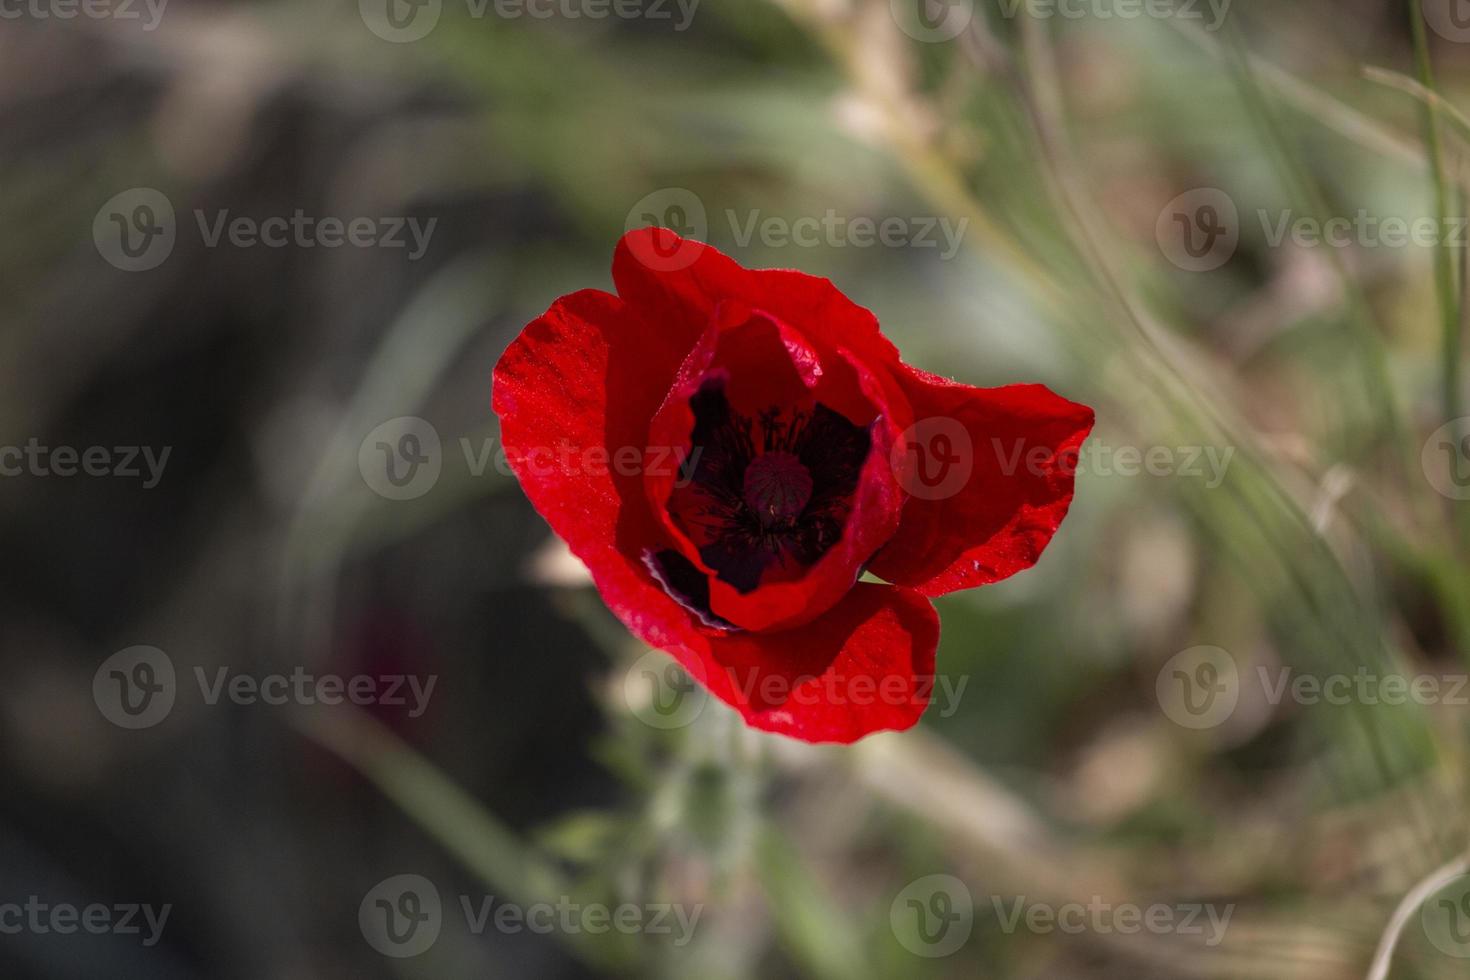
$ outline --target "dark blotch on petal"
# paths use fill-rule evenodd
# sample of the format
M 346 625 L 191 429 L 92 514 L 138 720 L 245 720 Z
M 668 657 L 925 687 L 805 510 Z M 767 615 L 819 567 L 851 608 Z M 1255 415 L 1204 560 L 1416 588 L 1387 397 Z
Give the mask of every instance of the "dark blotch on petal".
M 795 570 L 813 565 L 841 538 L 872 441 L 871 426 L 856 426 L 841 414 L 818 402 L 809 410 L 770 407 L 753 419 L 731 409 L 722 377 L 706 379 L 689 402 L 695 420 L 691 435 L 692 450 L 681 474 L 687 487 L 677 492 L 696 495 L 695 505 L 675 509 L 698 548 L 700 559 L 724 581 L 745 595 L 757 588 L 774 566 Z
M 688 558 L 673 549 L 664 549 L 656 552 L 650 550 L 644 553 L 643 560 L 645 565 L 667 594 L 684 608 L 693 613 L 707 626 L 724 630 L 734 630 L 739 628 L 711 611 L 709 580 Z

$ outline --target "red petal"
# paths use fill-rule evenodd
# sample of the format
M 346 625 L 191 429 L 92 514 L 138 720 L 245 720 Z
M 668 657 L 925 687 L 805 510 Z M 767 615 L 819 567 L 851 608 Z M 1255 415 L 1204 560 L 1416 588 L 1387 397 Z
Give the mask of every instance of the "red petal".
M 686 348 L 692 347 L 711 320 L 716 305 L 723 299 L 749 300 L 745 286 L 750 272 L 716 250 L 696 241 L 685 239 L 663 228 L 645 228 L 628 232 L 617 244 L 611 274 L 621 298 L 651 322 L 661 324 L 667 330 L 681 332 L 688 340 Z M 689 257 L 673 268 L 663 267 L 656 257 L 672 250 Z
M 913 591 L 886 585 L 859 583 L 827 614 L 799 628 L 773 633 L 734 633 L 710 640 L 721 683 L 710 687 L 737 709 L 751 726 L 813 742 L 852 742 L 875 731 L 907 729 L 915 724 L 931 700 L 940 621 L 930 602 Z
M 586 289 L 561 298 L 545 314 L 529 324 L 505 351 L 494 371 L 493 407 L 501 421 L 501 437 L 507 458 L 532 504 L 586 565 L 606 603 L 635 634 L 652 645 L 673 651 L 702 644 L 690 615 L 665 593 L 642 563 L 642 552 L 662 541 L 662 532 L 645 503 L 640 473 L 649 421 L 673 378 L 684 351 L 645 330 L 615 295 Z M 616 465 L 614 455 L 622 447 L 634 447 L 638 454 L 632 467 Z
M 627 232 L 616 247 L 612 273 L 619 295 L 649 321 L 686 339 L 685 349 L 692 347 L 721 301 L 736 299 L 766 312 L 801 331 L 821 351 L 845 350 L 883 378 L 889 408 L 900 431 L 909 424 L 903 392 L 887 376 L 900 367 L 898 351 L 880 332 L 876 316 L 844 295 L 831 281 L 794 270 L 760 270 L 744 268 L 711 246 L 685 239 L 664 228 L 650 227 Z M 662 262 L 659 257 L 677 255 L 676 263 Z
M 899 530 L 870 566 L 875 575 L 931 596 L 993 583 L 1034 565 L 1064 518 L 1072 500 L 1078 451 L 1093 426 L 1093 410 L 1061 398 L 1040 384 L 984 389 L 967 386 L 904 366 L 899 375 L 918 421 L 907 435 L 909 458 L 902 463 L 904 488 L 911 493 Z

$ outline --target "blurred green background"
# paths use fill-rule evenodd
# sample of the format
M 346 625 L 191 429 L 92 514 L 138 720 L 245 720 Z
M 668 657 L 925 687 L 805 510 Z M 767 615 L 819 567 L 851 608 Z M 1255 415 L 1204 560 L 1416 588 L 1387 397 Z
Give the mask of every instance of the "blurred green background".
M 64 0 L 26 0 L 0 23 L 0 447 L 168 447 L 158 481 L 21 467 L 0 479 L 0 901 L 169 905 L 161 938 L 0 928 L 5 977 L 556 977 L 1433 978 L 1463 976 L 1470 948 L 1464 780 L 1470 639 L 1470 435 L 1463 378 L 1470 5 L 1461 1 L 757 0 L 312 2 L 68 7 Z M 998 585 L 941 599 L 940 673 L 950 689 L 915 730 L 827 748 L 747 732 L 723 705 L 695 698 L 676 718 L 657 710 L 679 681 L 616 623 L 495 460 L 489 372 L 511 336 L 562 293 L 609 283 L 616 238 L 651 219 L 704 239 L 745 264 L 821 274 L 875 314 L 911 364 L 977 385 L 1039 381 L 1098 410 L 1070 517 L 1038 567 Z M 425 708 L 209 702 L 194 677 L 227 675 L 433 676 Z M 162 650 L 177 673 L 174 707 L 145 728 L 122 728 L 105 705 L 104 661 L 139 644 Z M 210 240 L 215 221 L 297 215 L 427 230 L 422 246 Z M 669 907 L 697 916 L 690 930 L 496 927 L 468 912 L 494 904 Z M 399 874 L 430 883 L 441 899 L 437 939 L 414 955 L 374 931 L 372 909 Z M 401 493 L 372 476 L 375 442 L 398 445 L 406 416 L 435 434 L 433 474 Z M 1434 685 L 1423 698 L 1374 696 L 1397 676 Z M 1158 909 L 1163 924 L 1129 929 L 1126 911 Z

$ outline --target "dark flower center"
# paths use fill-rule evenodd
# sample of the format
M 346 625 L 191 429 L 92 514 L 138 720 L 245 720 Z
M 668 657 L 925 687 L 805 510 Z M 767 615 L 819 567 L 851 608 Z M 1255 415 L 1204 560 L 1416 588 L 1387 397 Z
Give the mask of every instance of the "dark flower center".
M 801 514 L 812 496 L 814 484 L 811 474 L 797 456 L 785 451 L 774 451 L 757 456 L 745 469 L 743 497 L 746 504 L 767 528 L 792 522 Z
M 845 416 L 816 401 L 808 408 L 771 406 L 752 417 L 734 409 L 727 398 L 724 378 L 707 378 L 689 402 L 694 415 L 690 452 L 668 505 L 672 516 L 698 549 L 701 560 L 723 580 L 746 594 L 765 580 L 795 578 L 819 559 L 842 537 L 863 466 L 871 446 L 870 427 L 852 424 Z

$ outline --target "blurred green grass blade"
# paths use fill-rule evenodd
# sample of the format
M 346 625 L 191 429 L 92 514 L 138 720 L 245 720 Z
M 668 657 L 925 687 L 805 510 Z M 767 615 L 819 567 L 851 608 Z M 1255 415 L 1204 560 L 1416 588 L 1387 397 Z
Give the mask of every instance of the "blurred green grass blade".
M 1464 283 L 1456 284 L 1457 257 L 1446 236 L 1441 234 L 1434 250 L 1434 269 L 1435 289 L 1441 321 L 1441 409 L 1446 423 L 1462 417 L 1461 381 L 1462 336 L 1460 332 L 1465 313 L 1462 307 Z M 1435 216 L 1442 229 L 1448 228 L 1451 218 L 1449 185 L 1446 173 L 1440 129 L 1441 105 L 1439 98 L 1420 99 L 1420 112 L 1430 156 Z M 1409 3 L 1409 12 L 1413 33 L 1415 63 L 1421 86 L 1430 96 L 1435 94 L 1433 71 L 1422 10 L 1418 3 Z M 1459 530 L 1461 545 L 1470 550 L 1470 511 L 1463 507 L 1452 507 L 1452 518 Z
M 1441 235 L 1434 252 L 1435 285 L 1442 325 L 1442 394 L 1444 419 L 1449 420 L 1460 417 L 1459 371 L 1460 339 L 1454 257 Z M 1420 113 L 1429 155 L 1435 216 L 1443 228 L 1449 218 L 1449 191 L 1445 168 L 1440 127 L 1440 110 L 1438 100 L 1428 99 L 1420 101 Z M 1423 13 L 1418 3 L 1408 3 L 1408 8 L 1412 31 L 1415 63 L 1419 81 L 1426 92 L 1434 93 L 1435 87 Z
M 1288 135 L 1274 106 L 1251 61 L 1239 28 L 1235 26 L 1225 47 L 1230 74 L 1242 103 L 1281 179 L 1292 196 L 1300 200 L 1319 221 L 1325 221 L 1332 215 L 1325 197 L 1302 158 L 1298 147 Z M 1382 331 L 1361 284 L 1336 250 L 1328 249 L 1327 256 L 1342 288 L 1348 311 L 1347 320 L 1354 334 L 1366 392 L 1377 410 L 1374 414 L 1383 427 L 1383 433 L 1402 454 L 1407 446 L 1404 427 L 1394 393 Z M 1410 468 L 1405 460 L 1405 473 Z
M 528 902 L 561 893 L 566 885 L 562 875 L 421 755 L 370 716 L 356 708 L 302 713 L 293 722 L 298 731 L 354 767 L 475 874 L 517 901 Z
M 469 871 L 506 898 L 523 906 L 541 902 L 557 903 L 559 897 L 571 894 L 569 881 L 548 861 L 449 779 L 437 767 L 366 713 L 352 707 L 297 714 L 292 723 L 301 733 L 357 770 Z M 603 936 L 581 931 L 557 930 L 553 933 L 582 958 L 592 964 L 605 965 L 622 959 L 616 932 Z
M 775 825 L 767 824 L 759 834 L 756 847 L 758 873 L 771 907 L 772 918 L 791 953 L 810 975 L 825 980 L 846 980 L 871 975 L 861 950 L 859 933 L 841 912 L 838 905 L 824 893 L 809 871 L 797 847 Z
M 1399 72 L 1371 65 L 1363 67 L 1362 74 L 1366 80 L 1401 91 L 1414 97 L 1422 103 L 1434 106 L 1442 115 L 1442 119 L 1450 124 L 1462 140 L 1470 141 L 1470 118 L 1436 92 L 1425 87 L 1422 83 Z

